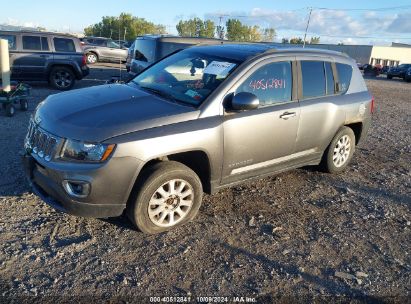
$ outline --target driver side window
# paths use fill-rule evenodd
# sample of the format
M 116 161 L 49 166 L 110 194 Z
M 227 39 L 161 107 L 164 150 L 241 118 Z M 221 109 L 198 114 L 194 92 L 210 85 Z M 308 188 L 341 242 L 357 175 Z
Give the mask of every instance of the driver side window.
M 292 75 L 291 62 L 276 62 L 267 64 L 254 72 L 239 86 L 235 92 L 236 94 L 240 92 L 248 92 L 256 95 L 259 99 L 261 106 L 276 104 L 290 101 L 292 92 Z

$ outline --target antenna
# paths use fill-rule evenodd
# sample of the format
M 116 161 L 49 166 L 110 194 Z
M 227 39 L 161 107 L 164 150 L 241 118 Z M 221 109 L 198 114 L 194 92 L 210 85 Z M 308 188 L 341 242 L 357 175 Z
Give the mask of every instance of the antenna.
M 119 56 L 119 80 L 121 83 L 122 79 L 122 63 L 121 59 L 122 60 L 121 56 Z M 118 34 L 119 32 L 119 46 L 121 50 L 120 39 L 121 41 L 121 16 L 120 14 L 119 23 L 119 29 Z
M 309 27 L 310 19 L 312 11 L 313 8 L 311 6 L 310 9 L 309 14 L 306 27 L 304 36 L 303 47 L 304 49 L 306 42 L 306 38 L 308 27 Z

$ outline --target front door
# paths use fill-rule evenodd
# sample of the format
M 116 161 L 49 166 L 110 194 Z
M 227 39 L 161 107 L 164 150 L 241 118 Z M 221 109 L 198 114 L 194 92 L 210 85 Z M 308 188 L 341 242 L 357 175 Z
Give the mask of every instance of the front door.
M 222 183 L 226 184 L 268 172 L 274 167 L 283 165 L 288 161 L 290 156 L 294 151 L 299 122 L 300 112 L 299 105 L 293 93 L 293 83 L 292 66 L 293 58 L 266 61 L 251 69 L 234 88 L 233 93 L 248 92 L 255 94 L 259 98 L 260 104 L 259 109 L 239 112 L 232 112 L 227 107 L 224 119 L 224 156 L 222 178 Z

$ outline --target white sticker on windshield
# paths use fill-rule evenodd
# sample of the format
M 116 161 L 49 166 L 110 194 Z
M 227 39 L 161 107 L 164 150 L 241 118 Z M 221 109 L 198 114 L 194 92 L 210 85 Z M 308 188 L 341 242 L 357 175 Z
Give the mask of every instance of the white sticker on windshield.
M 228 62 L 212 61 L 203 71 L 203 73 L 208 74 L 223 76 L 226 76 L 236 65 L 236 64 Z

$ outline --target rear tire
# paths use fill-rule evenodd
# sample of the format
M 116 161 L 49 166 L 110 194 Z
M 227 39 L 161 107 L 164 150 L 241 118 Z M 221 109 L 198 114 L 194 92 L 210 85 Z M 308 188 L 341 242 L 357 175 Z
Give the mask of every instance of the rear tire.
M 133 195 L 126 211 L 129 218 L 143 233 L 154 234 L 163 232 L 185 224 L 193 219 L 198 214 L 202 199 L 202 185 L 200 180 L 196 173 L 186 166 L 180 163 L 172 161 L 163 161 L 155 164 L 144 171 L 141 176 L 136 186 L 137 193 Z
M 73 72 L 70 68 L 62 66 L 57 66 L 52 69 L 50 73 L 49 80 L 49 81 L 54 89 L 66 91 L 64 90 L 69 90 L 74 86 L 75 82 L 75 76 Z
M 348 127 L 342 127 L 336 134 L 327 148 L 324 153 L 322 161 L 320 165 L 322 170 L 326 172 L 336 174 L 340 173 L 345 170 L 352 158 L 353 154 L 355 150 L 355 135 L 352 129 Z
M 7 104 L 5 109 L 6 113 L 6 116 L 10 117 L 14 116 L 15 112 L 15 108 L 13 104 L 12 103 L 8 103 L 10 104 Z

